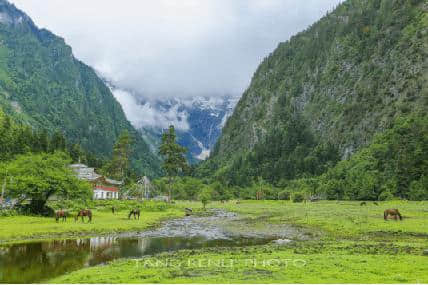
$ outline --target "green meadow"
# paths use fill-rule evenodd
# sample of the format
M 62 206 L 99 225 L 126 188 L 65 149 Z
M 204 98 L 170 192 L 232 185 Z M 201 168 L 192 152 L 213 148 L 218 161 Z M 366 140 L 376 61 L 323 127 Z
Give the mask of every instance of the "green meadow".
M 270 243 L 263 246 L 219 248 L 208 248 L 197 250 L 183 250 L 135 260 L 117 260 L 105 266 L 97 266 L 76 271 L 49 281 L 53 283 L 287 283 L 428 283 L 428 257 L 423 254 L 428 248 L 428 202 L 387 201 L 377 205 L 368 201 L 366 206 L 360 206 L 360 202 L 344 201 L 324 201 L 313 203 L 295 203 L 280 201 L 242 201 L 239 205 L 234 202 L 209 204 L 207 208 L 222 208 L 239 214 L 243 218 L 235 222 L 230 230 L 241 232 L 264 232 L 267 236 L 273 228 L 291 225 L 309 234 L 309 238 L 289 242 L 281 245 Z M 390 220 L 384 222 L 383 211 L 388 208 L 398 208 L 404 217 L 402 221 Z M 202 207 L 196 202 L 180 202 L 176 207 Z
M 112 214 L 111 207 L 99 206 L 92 210 L 93 214 L 92 222 L 89 223 L 86 216 L 83 223 L 80 218 L 76 222 L 74 218 L 76 212 L 71 212 L 66 222 L 60 221 L 56 223 L 54 217 L 28 216 L 20 216 L 0 217 L 0 242 L 7 243 L 31 240 L 40 240 L 56 238 L 73 238 L 104 234 L 137 231 L 143 230 L 158 225 L 161 221 L 173 218 L 184 216 L 184 211 L 178 207 L 168 206 L 160 210 L 141 207 L 141 213 L 140 220 L 128 219 L 129 210 L 124 208 L 116 210 L 115 214 Z

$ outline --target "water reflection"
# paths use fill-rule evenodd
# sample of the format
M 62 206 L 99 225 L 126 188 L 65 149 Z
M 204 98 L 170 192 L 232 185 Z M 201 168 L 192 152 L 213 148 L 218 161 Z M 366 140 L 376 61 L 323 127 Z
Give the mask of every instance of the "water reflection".
M 146 237 L 134 238 L 112 237 L 93 237 L 95 238 L 70 240 L 57 240 L 46 242 L 38 242 L 14 245 L 7 247 L 0 247 L 0 283 L 31 283 L 43 281 L 81 268 L 105 263 L 112 260 L 120 258 L 135 258 L 167 251 L 173 251 L 181 249 L 190 249 L 206 247 L 225 246 L 241 246 L 261 244 L 266 243 L 268 240 L 256 239 L 246 239 L 242 238 L 236 239 L 209 240 L 203 237 L 194 237 L 190 238 L 180 237 Z

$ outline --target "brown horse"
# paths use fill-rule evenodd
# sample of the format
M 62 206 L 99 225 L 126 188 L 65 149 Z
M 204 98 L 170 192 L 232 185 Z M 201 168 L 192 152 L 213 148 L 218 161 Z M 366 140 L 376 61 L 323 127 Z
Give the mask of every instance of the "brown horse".
M 66 211 L 62 210 L 59 210 L 55 212 L 55 218 L 56 222 L 59 222 L 59 219 L 62 218 L 62 221 L 65 222 L 66 222 L 67 216 L 68 213 Z
M 92 221 L 92 214 L 91 210 L 87 209 L 85 210 L 80 210 L 75 218 L 75 222 L 77 222 L 77 221 L 80 216 L 82 220 L 83 223 L 84 221 L 84 217 L 88 217 L 88 223 Z
M 388 209 L 384 211 L 384 220 L 387 220 L 388 218 L 388 216 L 390 216 L 394 217 L 395 220 L 397 220 L 397 216 L 401 221 L 402 219 L 402 215 L 400 213 L 398 209 Z
M 128 216 L 128 219 L 130 219 L 133 214 L 135 220 L 136 218 L 137 220 L 137 216 L 139 221 L 140 217 L 140 210 L 138 209 L 134 209 L 132 210 L 131 210 Z

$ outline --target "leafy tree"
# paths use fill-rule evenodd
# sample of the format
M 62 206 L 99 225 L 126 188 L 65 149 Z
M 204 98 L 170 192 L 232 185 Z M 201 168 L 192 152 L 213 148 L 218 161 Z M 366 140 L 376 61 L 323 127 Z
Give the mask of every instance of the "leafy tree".
M 212 193 L 210 188 L 207 187 L 202 190 L 198 197 L 201 202 L 203 205 L 204 210 L 206 210 L 206 206 L 210 201 L 212 198 Z
M 168 130 L 162 136 L 162 142 L 159 148 L 159 154 L 163 156 L 164 160 L 163 164 L 163 168 L 168 178 L 168 183 L 169 187 L 168 191 L 170 201 L 172 198 L 172 183 L 175 177 L 182 172 L 188 167 L 186 160 L 184 156 L 187 151 L 185 148 L 176 143 L 176 136 L 174 126 L 171 125 Z
M 20 155 L 14 160 L 3 164 L 0 168 L 0 178 L 2 182 L 6 178 L 7 184 L 6 193 L 6 197 L 15 198 L 21 203 L 26 200 L 30 201 L 29 209 L 32 213 L 39 214 L 45 213 L 47 200 L 54 195 L 64 199 L 89 199 L 91 196 L 91 186 L 86 182 L 79 180 L 68 166 L 70 162 L 69 156 L 62 152 L 56 152 L 53 154 L 30 154 Z

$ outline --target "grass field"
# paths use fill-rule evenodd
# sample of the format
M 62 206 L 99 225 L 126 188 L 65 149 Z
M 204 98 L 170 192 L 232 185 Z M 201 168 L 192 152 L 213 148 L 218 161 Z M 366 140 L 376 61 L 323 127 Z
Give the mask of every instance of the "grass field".
M 142 230 L 158 224 L 163 220 L 183 216 L 185 212 L 178 207 L 172 206 L 160 211 L 142 210 L 140 220 L 127 219 L 129 211 L 124 209 L 118 211 L 113 215 L 110 208 L 102 208 L 93 210 L 93 221 L 89 224 L 86 218 L 83 224 L 80 219 L 75 222 L 73 217 L 69 217 L 67 222 L 55 222 L 54 218 L 40 217 L 22 216 L 0 217 L 0 242 L 4 243 L 38 239 L 46 239 L 62 237 L 78 237 L 108 233 L 112 233 Z
M 239 213 L 246 218 L 241 227 L 251 231 L 255 229 L 269 231 L 270 227 L 286 224 L 290 224 L 315 233 L 313 239 L 305 241 L 296 241 L 283 246 L 271 244 L 262 246 L 241 248 L 221 248 L 194 250 L 184 250 L 173 253 L 166 253 L 140 260 L 118 260 L 107 265 L 83 269 L 52 280 L 53 283 L 244 283 L 428 283 L 428 256 L 423 255 L 424 250 L 428 249 L 428 202 L 417 202 L 397 201 L 383 202 L 378 206 L 368 202 L 366 206 L 360 206 L 358 202 L 346 202 L 324 201 L 315 203 L 297 204 L 279 201 L 245 201 L 238 205 L 234 203 L 211 203 L 209 207 L 222 208 Z M 398 208 L 404 217 L 403 221 L 383 221 L 383 210 L 387 208 Z M 179 206 L 201 207 L 199 203 L 183 203 Z

